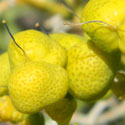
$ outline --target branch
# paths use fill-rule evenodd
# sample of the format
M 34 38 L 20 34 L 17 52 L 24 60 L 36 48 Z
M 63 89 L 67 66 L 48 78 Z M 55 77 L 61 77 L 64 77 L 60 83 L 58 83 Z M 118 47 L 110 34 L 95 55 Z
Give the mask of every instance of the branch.
M 114 107 L 116 106 L 114 104 L 116 103 L 114 99 L 115 98 L 110 98 L 110 99 L 102 101 L 97 102 L 95 105 L 88 114 L 75 113 L 73 116 L 72 121 L 72 123 L 78 122 L 79 123 L 82 125 L 92 125 L 96 123 L 97 123 L 97 119 L 98 119 L 104 114 L 102 114 L 105 109 L 113 106 Z
M 116 120 L 124 116 L 125 116 L 125 101 L 123 101 L 123 102 L 116 106 L 110 109 L 110 110 L 103 114 L 97 119 L 96 124 L 107 124 L 107 123 L 112 121 L 115 120 Z

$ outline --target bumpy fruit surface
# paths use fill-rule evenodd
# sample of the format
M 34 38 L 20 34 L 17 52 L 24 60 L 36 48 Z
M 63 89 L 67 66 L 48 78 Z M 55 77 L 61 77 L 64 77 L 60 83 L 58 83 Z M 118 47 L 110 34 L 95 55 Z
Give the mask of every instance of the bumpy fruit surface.
M 44 62 L 28 62 L 14 69 L 10 77 L 9 88 L 10 96 L 14 105 L 18 111 L 25 113 L 34 113 L 39 111 L 47 105 L 48 105 L 57 101 L 64 97 L 66 95 L 68 88 L 68 77 L 67 73 L 62 67 Z
M 18 122 L 24 120 L 25 116 L 26 117 L 28 116 L 25 114 L 23 114 L 17 111 L 14 107 L 11 101 L 9 96 L 4 96 L 0 97 L 0 121 L 3 122 L 8 122 L 6 121 L 14 122 Z
M 114 95 L 115 94 L 119 99 L 124 100 L 125 100 L 125 73 L 123 72 L 118 72 L 116 75 L 116 76 L 112 85 L 112 90 Z
M 125 9 L 124 4 L 125 6 L 125 0 L 90 0 L 83 10 L 82 13 L 82 22 L 91 21 L 96 20 L 105 22 L 107 24 L 96 22 L 95 22 L 83 25 L 83 30 L 87 32 L 93 39 L 93 42 L 100 48 L 107 52 L 110 52 L 117 49 L 118 47 L 124 54 L 125 52 L 125 31 L 124 33 L 125 27 Z
M 18 33 L 14 35 L 14 37 L 18 45 L 24 50 L 30 61 L 45 61 L 50 63 L 55 64 L 62 66 L 64 66 L 66 59 L 66 53 L 64 49 L 55 41 L 50 38 L 45 34 L 41 32 L 34 30 L 27 30 Z M 20 49 L 20 48 L 17 47 L 11 39 L 9 45 L 8 49 L 8 53 L 11 66 L 12 70 L 15 67 L 20 65 L 26 62 L 26 58 Z
M 115 56 L 115 60 L 113 56 L 114 55 L 105 55 L 107 54 L 103 52 L 98 49 L 92 44 L 88 42 L 83 42 L 79 44 L 78 44 L 71 48 L 68 52 L 68 60 L 67 69 L 70 79 L 69 85 L 71 94 L 80 99 L 86 101 L 92 101 L 101 97 L 107 92 L 111 85 L 112 81 L 114 77 L 114 73 L 116 72 L 118 63 L 120 59 L 119 57 Z
M 59 44 L 67 50 L 68 50 L 72 47 L 78 43 L 79 43 L 84 41 L 82 37 L 78 35 L 66 33 L 54 33 L 50 34 L 50 37 L 57 41 Z
M 76 100 L 73 98 L 68 98 L 66 97 L 62 99 L 57 102 L 50 105 L 45 108 L 45 109 L 48 114 L 53 120 L 57 121 L 59 125 L 68 125 L 75 110 L 77 105 Z
M 7 93 L 8 91 L 7 86 L 8 88 L 8 81 L 10 73 L 10 69 L 8 57 L 8 53 L 7 52 L 0 55 L 0 96 L 1 96 Z

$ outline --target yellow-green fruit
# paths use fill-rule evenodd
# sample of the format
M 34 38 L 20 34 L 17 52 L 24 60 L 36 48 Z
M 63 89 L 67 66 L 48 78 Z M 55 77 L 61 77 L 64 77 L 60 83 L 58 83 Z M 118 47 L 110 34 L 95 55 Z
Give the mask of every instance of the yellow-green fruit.
M 14 35 L 14 37 L 18 45 L 24 50 L 30 61 L 45 61 L 50 63 L 55 64 L 62 66 L 64 66 L 66 61 L 66 53 L 64 49 L 55 41 L 49 37 L 45 34 L 41 32 L 34 30 L 27 30 L 18 33 Z M 12 70 L 15 67 L 20 65 L 27 61 L 26 58 L 20 49 L 20 48 L 17 47 L 11 39 L 9 45 L 8 49 L 8 53 L 11 66 Z
M 71 94 L 80 99 L 84 101 L 93 101 L 100 98 L 101 97 L 107 92 L 110 87 L 119 63 L 120 57 L 120 56 L 116 54 L 115 57 L 112 55 L 107 54 L 103 52 L 98 49 L 92 44 L 88 42 L 83 42 L 79 44 L 78 44 L 71 48 L 68 52 L 68 60 L 67 69 L 69 76 L 70 80 L 69 85 Z
M 125 73 L 123 72 L 118 72 L 116 75 L 116 76 L 112 85 L 112 90 L 113 94 L 117 96 L 120 100 L 125 100 Z
M 7 52 L 0 55 L 0 96 L 5 95 L 3 94 L 7 94 L 8 90 L 7 88 L 8 86 L 8 81 L 10 73 L 10 69 L 8 57 L 8 53 Z
M 83 26 L 83 30 L 86 32 L 92 37 L 93 41 L 98 47 L 107 52 L 110 52 L 117 49 L 118 47 L 124 54 L 125 52 L 125 31 L 124 33 L 125 27 L 125 9 L 124 4 L 125 6 L 125 0 L 90 0 L 85 7 L 86 8 L 83 8 L 81 19 L 82 22 L 97 20 L 98 21 L 102 21 L 106 23 L 92 22 L 94 23 L 84 24 Z
M 9 96 L 3 96 L 1 97 L 0 98 L 0 121 L 3 122 L 7 122 L 8 121 L 13 122 L 17 122 L 21 121 L 25 119 L 26 116 L 27 118 L 27 115 L 25 114 L 23 114 L 17 111 L 14 107 L 11 101 Z
M 59 44 L 67 50 L 68 50 L 75 45 L 79 43 L 85 41 L 82 39 L 84 38 L 78 35 L 66 33 L 53 33 L 49 35 L 51 36 L 50 37 L 57 41 Z
M 55 103 L 52 104 L 46 107 L 45 109 L 47 113 L 51 118 L 57 122 L 58 122 L 59 125 L 68 125 L 75 110 L 77 105 L 76 100 L 73 98 L 68 98 L 66 97 L 60 100 Z
M 62 67 L 44 62 L 28 62 L 14 69 L 10 77 L 9 88 L 10 97 L 11 97 L 13 103 L 17 110 L 24 113 L 35 113 L 39 111 L 45 107 L 45 106 L 55 102 L 59 100 L 65 96 L 67 92 L 68 88 L 68 77 L 67 73 Z

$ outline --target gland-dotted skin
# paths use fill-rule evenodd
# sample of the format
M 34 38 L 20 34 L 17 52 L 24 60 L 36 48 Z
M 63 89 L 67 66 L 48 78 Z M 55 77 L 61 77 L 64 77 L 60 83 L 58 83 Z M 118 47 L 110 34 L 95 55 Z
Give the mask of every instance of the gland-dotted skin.
M 69 99 L 71 98 L 66 98 L 66 97 L 52 104 L 47 106 L 45 109 L 45 110 L 50 117 L 57 122 L 59 123 L 57 124 L 64 125 L 68 125 L 71 119 L 73 114 L 76 109 L 77 104 L 75 99 L 73 98 Z
M 21 113 L 16 110 L 13 105 L 9 96 L 5 95 L 5 96 L 0 97 L 0 121 L 3 122 L 16 122 L 14 123 L 19 122 L 23 120 L 25 120 L 23 119 L 29 115 L 23 114 Z
M 88 33 L 91 38 L 92 36 L 93 41 L 98 47 L 107 52 L 111 52 L 119 47 L 124 54 L 125 52 L 125 35 L 124 35 L 123 39 L 120 35 L 125 34 L 124 30 L 125 30 L 125 28 L 121 26 L 124 24 L 125 26 L 125 21 L 124 23 L 125 17 L 125 9 L 124 4 L 125 6 L 125 0 L 90 0 L 87 4 L 83 9 L 81 19 L 82 22 L 91 21 L 96 20 L 105 22 L 107 24 L 96 22 L 91 23 L 83 25 L 83 30 Z
M 115 61 L 111 60 L 113 59 L 112 56 L 109 56 L 105 54 L 101 51 L 96 48 L 92 45 L 88 43 L 83 42 L 83 43 L 78 44 L 69 50 L 68 55 L 68 60 L 67 69 L 69 76 L 70 80 L 69 85 L 71 94 L 78 98 L 79 99 L 86 101 L 92 101 L 101 97 L 107 92 L 111 85 L 114 75 L 116 69 L 113 69 L 117 66 L 117 62 L 119 62 L 119 60 Z
M 6 52 L 0 55 L 0 96 L 5 95 L 3 94 L 7 94 L 8 90 L 7 87 L 8 89 L 8 83 L 10 72 L 10 68 L 9 64 L 8 53 Z
M 78 35 L 66 33 L 54 33 L 50 34 L 50 37 L 57 41 L 59 44 L 67 50 L 68 50 L 72 47 L 78 43 L 79 43 L 84 41 L 82 37 Z
M 42 109 L 47 105 L 55 102 L 59 100 L 65 96 L 68 90 L 68 76 L 65 70 L 59 66 L 52 64 L 51 64 L 44 62 L 28 62 L 14 69 L 10 78 L 9 87 L 10 96 L 14 105 L 18 111 L 25 113 L 34 113 L 39 111 Z
M 64 49 L 55 41 L 49 37 L 45 34 L 41 32 L 34 30 L 27 30 L 18 33 L 14 35 L 14 37 L 18 45 L 24 50 L 30 61 L 45 61 L 50 63 L 55 64 L 62 66 L 64 66 L 66 61 L 66 53 Z M 13 41 L 12 42 L 12 38 L 9 43 L 8 50 L 9 59 L 11 67 L 11 69 L 24 63 L 27 61 L 26 58 L 23 53 L 21 49 L 15 45 Z

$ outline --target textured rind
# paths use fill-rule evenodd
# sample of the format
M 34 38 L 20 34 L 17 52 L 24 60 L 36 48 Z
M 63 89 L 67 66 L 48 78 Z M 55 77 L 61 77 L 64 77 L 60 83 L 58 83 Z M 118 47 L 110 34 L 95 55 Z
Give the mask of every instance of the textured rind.
M 10 78 L 9 87 L 10 96 L 14 105 L 18 111 L 25 113 L 34 113 L 39 111 L 45 107 L 47 105 L 53 103 L 57 101 L 65 96 L 68 90 L 68 76 L 65 70 L 59 66 L 52 64 L 51 64 L 44 62 L 27 62 L 25 64 L 14 69 Z
M 83 22 L 96 20 L 105 22 L 105 23 L 109 24 L 109 25 L 107 25 L 103 23 L 99 23 L 93 22 L 94 23 L 85 24 L 82 26 L 84 31 L 88 33 L 91 38 L 92 36 L 93 41 L 98 47 L 107 52 L 112 52 L 112 51 L 117 49 L 120 45 L 122 46 L 124 42 L 119 36 L 120 32 L 124 33 L 118 29 L 121 29 L 121 24 L 125 22 L 123 22 L 125 15 L 125 9 L 124 4 L 125 6 L 125 0 L 90 0 L 85 7 L 82 12 L 81 21 Z M 113 26 L 114 28 L 114 29 L 112 28 Z M 122 48 L 123 50 L 123 47 Z
M 7 94 L 8 91 L 7 86 L 8 88 L 8 83 L 10 72 L 10 68 L 9 64 L 8 53 L 6 52 L 0 55 L 0 96 L 5 95 L 3 94 Z
M 64 66 L 66 61 L 66 53 L 64 49 L 55 41 L 49 37 L 45 34 L 41 32 L 34 30 L 27 30 L 18 33 L 14 35 L 14 37 L 18 45 L 24 50 L 30 61 L 45 61 L 49 63 L 56 64 L 62 66 Z M 11 38 L 9 43 L 8 50 L 9 59 L 11 67 L 11 69 L 22 64 L 26 62 L 26 58 L 23 53 L 14 43 Z
M 56 41 L 63 47 L 67 50 L 68 50 L 72 47 L 78 43 L 83 42 L 84 42 L 83 37 L 80 36 L 75 34 L 63 33 L 54 33 L 50 34 L 50 37 L 54 39 Z
M 74 98 L 70 99 L 66 98 L 64 98 L 60 100 L 55 103 L 52 104 L 47 106 L 45 109 L 45 110 L 50 117 L 57 122 L 63 125 L 65 125 L 69 124 L 69 123 L 74 112 L 76 108 L 77 104 L 76 100 Z
M 117 66 L 117 63 L 113 64 L 114 62 L 111 57 L 107 55 L 101 51 L 97 49 L 93 46 L 88 44 L 89 43 L 81 43 L 79 44 L 78 44 L 72 48 L 70 50 L 68 53 L 68 60 L 67 69 L 69 76 L 70 80 L 69 85 L 70 89 L 70 93 L 79 99 L 86 101 L 92 101 L 101 97 L 107 92 L 110 87 L 116 71 L 115 67 Z M 119 62 L 119 60 L 116 61 Z

